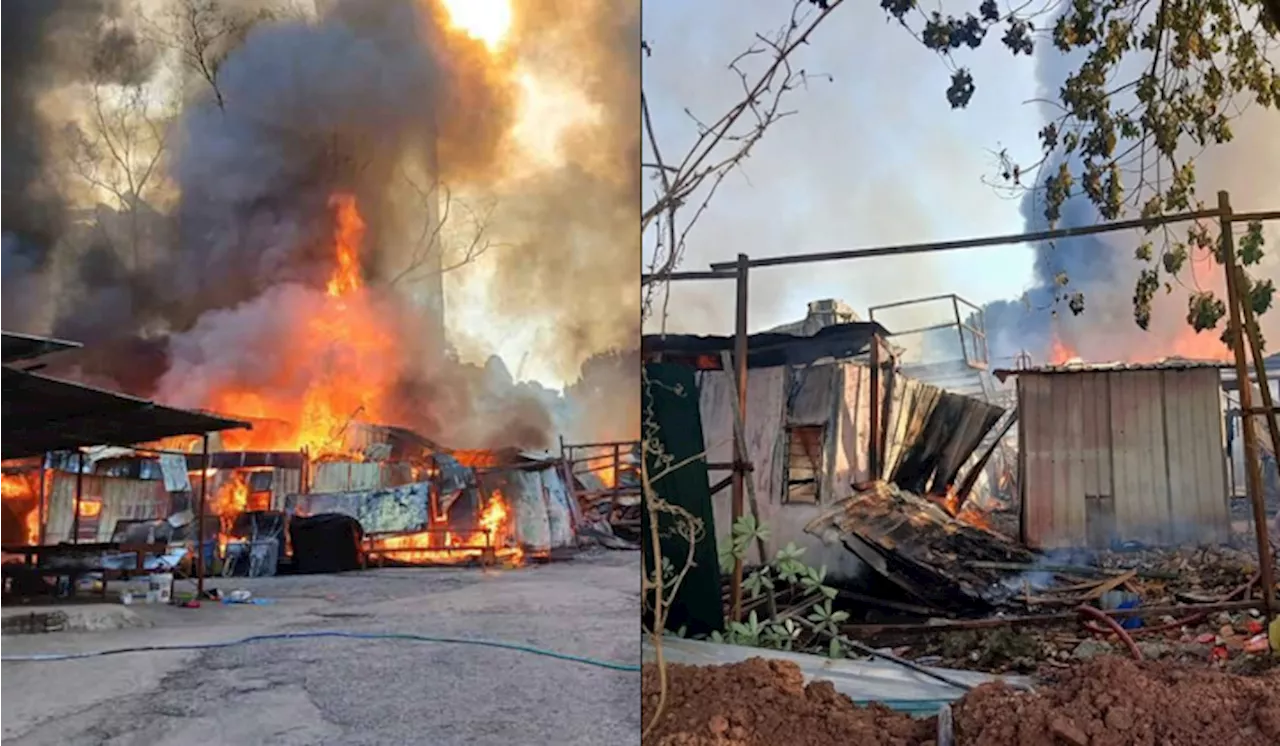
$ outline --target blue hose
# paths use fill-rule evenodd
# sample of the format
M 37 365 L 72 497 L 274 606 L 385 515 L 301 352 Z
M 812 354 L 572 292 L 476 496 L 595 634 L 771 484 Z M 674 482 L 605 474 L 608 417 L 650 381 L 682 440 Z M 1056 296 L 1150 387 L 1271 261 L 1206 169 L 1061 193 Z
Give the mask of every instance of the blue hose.
M 146 652 L 209 650 L 228 648 L 245 644 L 273 641 L 288 641 L 323 638 L 333 638 L 363 640 L 396 640 L 416 642 L 471 645 L 518 651 L 616 671 L 637 672 L 641 670 L 640 665 L 611 662 L 557 652 L 517 643 L 461 638 L 439 637 L 398 633 L 364 633 L 337 631 L 319 631 L 313 632 L 268 634 L 251 636 L 236 640 L 224 642 L 129 647 L 81 653 L 53 653 L 22 655 L 0 655 L 0 662 L 44 662 L 77 660 L 129 653 Z

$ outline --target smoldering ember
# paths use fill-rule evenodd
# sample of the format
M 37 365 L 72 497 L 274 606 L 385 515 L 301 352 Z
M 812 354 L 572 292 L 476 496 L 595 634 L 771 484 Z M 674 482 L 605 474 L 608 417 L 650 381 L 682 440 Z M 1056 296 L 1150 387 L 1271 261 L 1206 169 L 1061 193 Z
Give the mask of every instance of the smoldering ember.
M 20 743 L 176 742 L 407 743 L 615 742 L 634 731 L 638 660 L 633 637 L 639 520 L 638 236 L 635 228 L 638 8 L 622 0 L 579 2 L 571 15 L 538 0 L 267 0 L 57 0 L 6 4 L 4 69 L 3 376 L 4 739 Z M 34 662 L 155 646 L 194 651 L 213 642 L 227 651 L 114 657 L 112 667 L 85 674 L 96 662 Z M 342 682 L 370 693 L 359 711 L 309 678 L 317 654 Z M 510 723 L 485 705 L 493 682 L 509 677 L 539 682 L 538 691 L 504 694 L 502 708 L 533 714 Z M 386 676 L 398 676 L 402 704 L 373 694 Z M 243 658 L 250 635 L 286 636 Z M 586 675 L 622 681 L 574 696 Z

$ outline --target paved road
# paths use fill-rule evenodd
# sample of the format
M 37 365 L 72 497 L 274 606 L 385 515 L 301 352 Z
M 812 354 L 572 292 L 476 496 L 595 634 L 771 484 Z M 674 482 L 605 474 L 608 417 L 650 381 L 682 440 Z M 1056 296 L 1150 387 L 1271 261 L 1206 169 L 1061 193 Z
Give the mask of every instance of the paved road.
M 143 653 L 67 662 L 2 664 L 3 738 L 14 745 L 211 746 L 218 744 L 419 744 L 624 746 L 639 743 L 639 674 L 613 671 L 517 652 L 471 646 L 335 640 L 260 643 L 200 653 Z M 602 552 L 547 566 L 487 572 L 471 569 L 388 569 L 331 576 L 288 577 L 219 583 L 225 589 L 243 587 L 276 602 L 266 607 L 209 606 L 195 611 L 156 606 L 139 608 L 156 626 L 108 632 L 5 636 L 4 654 L 101 649 L 126 645 L 221 641 L 266 632 L 322 630 L 410 633 L 513 641 L 614 662 L 639 663 L 639 554 Z

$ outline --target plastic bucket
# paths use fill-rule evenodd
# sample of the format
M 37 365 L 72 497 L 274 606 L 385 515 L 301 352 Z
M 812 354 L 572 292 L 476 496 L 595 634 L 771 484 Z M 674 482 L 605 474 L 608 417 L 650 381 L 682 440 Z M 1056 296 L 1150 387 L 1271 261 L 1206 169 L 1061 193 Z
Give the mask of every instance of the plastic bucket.
M 156 603 L 166 604 L 171 603 L 174 577 L 172 573 L 158 573 L 150 576 L 149 585 L 149 599 L 153 598 Z

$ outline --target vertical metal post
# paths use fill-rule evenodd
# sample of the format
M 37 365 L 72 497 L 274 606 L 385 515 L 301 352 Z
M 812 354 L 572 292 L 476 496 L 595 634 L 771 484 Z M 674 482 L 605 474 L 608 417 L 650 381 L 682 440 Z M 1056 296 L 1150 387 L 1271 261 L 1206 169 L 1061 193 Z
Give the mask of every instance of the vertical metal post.
M 870 358 L 869 441 L 868 447 L 869 473 L 871 481 L 880 481 L 882 474 L 880 448 L 880 401 L 881 397 L 880 386 L 880 339 L 878 333 L 873 333 L 871 341 Z
M 955 317 L 957 325 L 957 330 L 961 346 L 962 356 L 966 364 L 970 363 L 964 332 L 965 330 L 961 315 L 958 296 L 953 293 L 951 297 Z
M 737 258 L 734 372 L 725 371 L 726 375 L 735 375 L 740 415 L 745 427 L 747 411 L 748 356 L 748 275 L 749 271 L 748 256 L 740 253 Z M 735 428 L 733 458 L 731 517 L 734 526 L 742 518 L 745 507 L 745 487 L 746 471 L 741 454 L 746 454 L 744 433 Z M 740 556 L 735 559 L 731 584 L 731 619 L 738 622 L 741 618 L 744 559 Z
M 76 453 L 77 457 L 76 461 L 77 469 L 74 502 L 71 543 L 76 544 L 79 540 L 80 519 L 82 504 L 83 468 L 84 457 L 82 449 L 77 449 Z
M 1271 556 L 1265 508 L 1259 451 L 1253 416 L 1252 392 L 1245 352 L 1245 330 L 1242 322 L 1243 290 L 1237 268 L 1232 230 L 1232 212 L 1227 191 L 1219 191 L 1218 204 L 1220 215 L 1220 240 L 1227 278 L 1228 305 L 1232 332 L 1231 342 L 1234 354 L 1241 408 L 1248 493 L 1251 501 L 1258 552 L 1260 580 L 1263 592 L 1264 610 L 1269 624 L 1274 615 L 1275 609 L 1273 560 Z M 1262 386 L 1267 385 L 1264 378 L 1258 382 Z
M 209 436 L 207 432 L 203 437 L 202 450 L 200 488 L 197 504 L 196 519 L 196 548 L 197 600 L 204 599 L 204 582 L 206 573 L 205 562 L 205 522 L 208 480 L 208 474 L 210 466 Z
M 615 497 L 619 493 L 620 487 L 620 458 L 621 452 L 619 443 L 615 443 L 613 447 L 613 477 L 614 483 L 611 487 L 611 494 Z
M 46 534 L 46 504 L 47 478 L 49 454 L 44 453 L 40 465 L 39 493 L 37 505 L 38 515 L 38 526 L 37 545 L 44 545 Z

